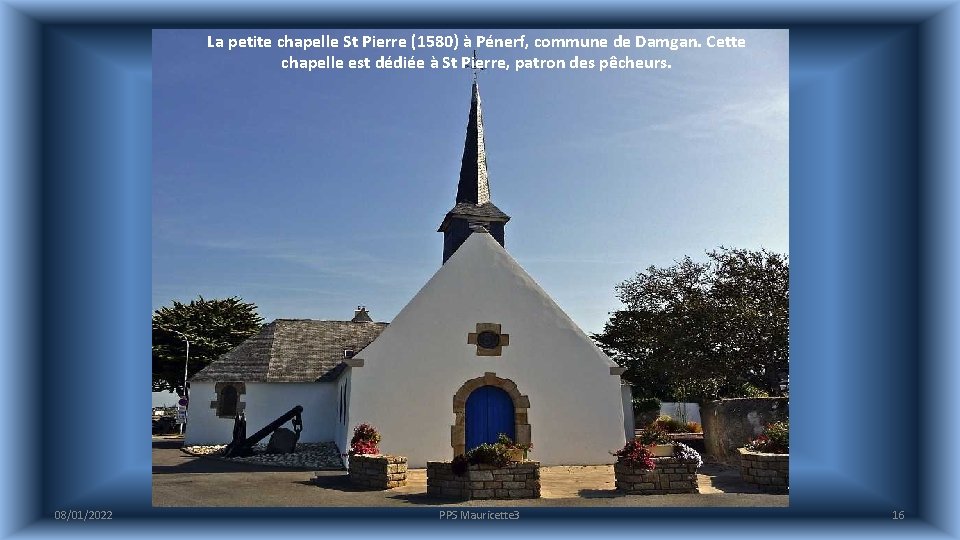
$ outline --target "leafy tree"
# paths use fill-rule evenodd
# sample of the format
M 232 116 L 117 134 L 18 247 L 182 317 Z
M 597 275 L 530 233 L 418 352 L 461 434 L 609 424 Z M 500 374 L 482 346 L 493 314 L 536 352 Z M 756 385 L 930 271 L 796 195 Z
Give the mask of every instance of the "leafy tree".
M 707 262 L 695 262 L 689 256 L 667 268 L 651 267 L 617 286 L 618 296 L 627 308 L 613 313 L 603 332 L 592 336 L 612 358 L 627 369 L 624 377 L 634 385 L 636 395 L 684 401 L 700 401 L 718 396 L 733 397 L 763 389 L 772 395 L 780 394 L 780 375 L 788 370 L 789 286 L 789 269 L 787 256 L 765 251 L 721 248 L 707 253 Z
M 246 303 L 236 297 L 208 300 L 200 296 L 188 304 L 174 301 L 172 307 L 164 306 L 154 312 L 152 320 L 152 387 L 154 391 L 170 390 L 183 395 L 184 364 L 186 357 L 186 338 L 190 343 L 188 376 L 192 376 L 212 361 L 235 347 L 260 329 L 263 319 L 256 313 L 257 307 L 254 303 Z

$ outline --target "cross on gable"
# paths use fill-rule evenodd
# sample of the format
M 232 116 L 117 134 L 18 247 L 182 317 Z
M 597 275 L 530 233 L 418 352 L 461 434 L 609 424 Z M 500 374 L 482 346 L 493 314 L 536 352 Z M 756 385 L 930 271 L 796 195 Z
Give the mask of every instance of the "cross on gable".
M 508 346 L 510 336 L 501 332 L 501 325 L 498 323 L 476 323 L 476 332 L 467 333 L 467 344 L 476 345 L 476 356 L 501 356 L 503 347 Z

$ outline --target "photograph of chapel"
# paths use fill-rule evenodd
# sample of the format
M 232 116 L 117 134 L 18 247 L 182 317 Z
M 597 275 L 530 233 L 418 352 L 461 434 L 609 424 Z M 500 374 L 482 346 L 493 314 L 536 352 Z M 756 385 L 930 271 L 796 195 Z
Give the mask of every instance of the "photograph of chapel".
M 153 366 L 155 506 L 385 506 L 475 499 L 528 500 L 570 499 L 572 506 L 601 505 L 606 497 L 737 495 L 736 507 L 788 505 L 788 41 L 786 31 L 512 31 L 488 33 L 503 39 L 563 38 L 537 48 L 491 48 L 455 53 L 457 60 L 504 57 L 510 67 L 531 56 L 648 59 L 627 69 L 332 69 L 338 60 L 415 54 L 403 47 L 362 49 L 331 46 L 333 36 L 372 34 L 405 39 L 405 31 L 235 30 L 159 30 L 154 32 Z M 260 44 L 286 36 L 322 36 L 327 48 L 216 48 L 214 37 L 244 39 L 255 34 Z M 622 50 L 571 49 L 582 32 L 613 42 L 622 33 L 646 45 Z M 303 469 L 301 482 L 272 480 L 271 465 Z M 661 499 L 661 505 L 708 506 L 710 499 Z M 324 56 L 325 67 L 307 71 L 292 60 Z M 749 344 L 709 341 L 724 333 L 755 340 Z M 384 490 L 383 499 L 361 498 L 354 490 Z M 738 47 L 715 48 L 716 33 Z M 189 472 L 225 472 L 203 478 Z
M 493 203 L 487 169 L 481 98 L 477 82 L 473 82 L 466 136 L 454 205 L 442 218 L 442 266 L 389 324 L 374 322 L 363 307 L 349 321 L 277 320 L 190 378 L 193 403 L 210 396 L 209 407 L 192 406 L 186 445 L 230 442 L 235 411 L 244 409 L 249 426 L 263 426 L 297 403 L 311 421 L 303 426 L 300 442 L 335 441 L 341 450 L 349 447 L 350 435 L 359 422 L 376 425 L 394 453 L 406 456 L 411 467 L 425 467 L 427 461 L 449 459 L 483 443 L 495 443 L 500 432 L 521 444 L 537 441 L 537 459 L 544 464 L 597 464 L 615 461 L 609 450 L 622 447 L 625 439 L 624 404 L 631 407 L 629 389 L 619 380 L 623 369 L 610 360 L 503 248 L 509 217 Z

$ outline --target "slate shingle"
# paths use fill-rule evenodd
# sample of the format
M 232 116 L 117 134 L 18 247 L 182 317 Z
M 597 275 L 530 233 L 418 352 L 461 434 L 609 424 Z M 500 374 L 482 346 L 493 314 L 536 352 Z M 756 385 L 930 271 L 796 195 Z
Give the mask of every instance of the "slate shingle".
M 279 319 L 264 326 L 259 332 L 216 360 L 193 376 L 190 380 L 200 382 L 234 381 L 255 382 L 309 382 L 333 380 L 343 371 L 344 350 L 359 351 L 371 343 L 389 323 Z

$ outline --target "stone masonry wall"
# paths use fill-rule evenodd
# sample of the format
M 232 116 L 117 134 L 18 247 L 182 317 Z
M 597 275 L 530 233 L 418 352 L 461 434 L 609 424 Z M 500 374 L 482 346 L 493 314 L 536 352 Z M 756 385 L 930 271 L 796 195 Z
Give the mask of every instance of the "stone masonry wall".
M 614 468 L 617 490 L 630 494 L 650 495 L 688 493 L 699 493 L 695 463 L 687 463 L 671 457 L 653 458 L 655 465 L 654 470 L 647 471 L 622 462 L 615 463 Z
M 489 465 L 470 465 L 464 476 L 458 476 L 453 473 L 450 462 L 427 462 L 427 492 L 429 496 L 463 499 L 519 499 L 540 497 L 540 463 L 533 461 L 509 463 L 504 469 Z
M 741 478 L 746 482 L 756 485 L 765 491 L 786 492 L 789 485 L 789 454 L 776 454 L 753 452 L 742 448 L 738 449 L 740 456 L 740 466 Z
M 350 455 L 349 460 L 349 478 L 351 483 L 356 486 L 374 489 L 388 489 L 406 485 L 407 458 L 403 456 L 373 455 Z
M 742 447 L 753 438 L 762 433 L 766 425 L 773 422 L 788 419 L 789 404 L 787 398 L 734 398 L 708 402 L 702 405 L 700 411 L 704 436 L 705 458 L 735 466 L 740 462 L 737 448 Z

